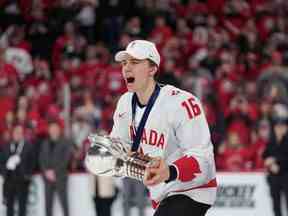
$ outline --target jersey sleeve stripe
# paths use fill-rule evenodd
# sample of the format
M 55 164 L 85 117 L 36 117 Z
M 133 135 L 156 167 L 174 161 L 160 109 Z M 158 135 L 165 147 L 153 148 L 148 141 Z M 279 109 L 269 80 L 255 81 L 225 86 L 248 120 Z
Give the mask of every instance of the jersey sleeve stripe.
M 196 189 L 207 188 L 213 188 L 217 187 L 217 182 L 216 178 L 215 178 L 211 180 L 207 183 L 196 187 L 189 188 L 184 190 L 176 190 L 171 192 L 178 192 L 176 193 L 181 192 L 185 192 Z

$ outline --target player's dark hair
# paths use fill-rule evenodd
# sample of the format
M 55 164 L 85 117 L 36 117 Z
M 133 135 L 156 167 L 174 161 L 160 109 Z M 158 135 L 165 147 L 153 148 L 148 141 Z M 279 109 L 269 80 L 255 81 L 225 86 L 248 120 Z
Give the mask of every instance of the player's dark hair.
M 159 66 L 158 68 L 158 65 L 156 63 L 149 59 L 147 59 L 150 66 L 152 67 L 156 67 L 158 71 Z M 157 71 L 154 76 L 154 80 L 157 81 L 159 76 L 159 74 Z
M 149 59 L 147 59 L 149 63 L 149 64 L 152 68 L 153 66 L 158 67 L 156 63 Z

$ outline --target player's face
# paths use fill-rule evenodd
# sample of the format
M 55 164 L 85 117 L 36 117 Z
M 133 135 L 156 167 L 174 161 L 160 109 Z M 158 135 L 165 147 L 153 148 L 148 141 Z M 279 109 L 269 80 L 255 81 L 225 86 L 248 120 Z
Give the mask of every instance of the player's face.
M 142 60 L 136 59 L 131 56 L 128 56 L 125 60 L 121 62 L 122 66 L 122 71 L 128 90 L 129 91 L 134 92 L 138 92 L 145 91 L 145 90 L 149 83 L 154 81 L 153 77 L 156 71 L 156 68 L 150 64 L 148 60 Z

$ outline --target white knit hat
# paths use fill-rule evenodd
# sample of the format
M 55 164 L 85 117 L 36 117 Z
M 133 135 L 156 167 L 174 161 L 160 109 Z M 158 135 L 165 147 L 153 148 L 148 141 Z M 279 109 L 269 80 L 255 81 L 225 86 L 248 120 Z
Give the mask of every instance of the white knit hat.
M 120 62 L 126 59 L 128 56 L 129 55 L 137 59 L 143 60 L 144 59 L 148 59 L 152 61 L 158 66 L 160 65 L 160 55 L 154 43 L 151 42 L 146 40 L 135 40 L 131 42 L 130 42 L 126 48 L 126 50 L 120 51 L 115 55 L 115 61 Z

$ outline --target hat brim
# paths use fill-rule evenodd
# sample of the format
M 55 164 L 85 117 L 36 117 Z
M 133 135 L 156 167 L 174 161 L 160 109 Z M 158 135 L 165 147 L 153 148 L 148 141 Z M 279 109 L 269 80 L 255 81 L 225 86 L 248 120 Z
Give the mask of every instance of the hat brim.
M 125 60 L 129 57 L 131 57 L 141 60 L 146 59 L 146 57 L 140 56 L 134 53 L 126 51 L 125 49 L 124 51 L 120 51 L 117 53 L 116 53 L 115 57 L 115 61 L 120 62 L 124 61 Z

